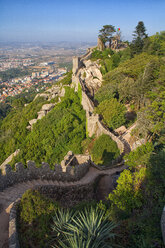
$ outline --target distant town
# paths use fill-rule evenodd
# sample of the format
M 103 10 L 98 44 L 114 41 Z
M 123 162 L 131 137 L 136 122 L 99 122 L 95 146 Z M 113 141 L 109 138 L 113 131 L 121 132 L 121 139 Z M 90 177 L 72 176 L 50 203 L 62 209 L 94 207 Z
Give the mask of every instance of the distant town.
M 10 96 L 14 96 L 19 94 L 23 91 L 25 90 L 27 92 L 29 91 L 27 90 L 33 86 L 36 86 L 36 91 L 38 92 L 40 86 L 40 89 L 45 89 L 45 86 L 42 85 L 46 84 L 57 81 L 57 80 L 62 79 L 62 77 L 67 71 L 67 69 L 65 68 L 59 68 L 55 70 L 54 69 L 50 69 L 46 71 L 36 72 L 31 72 L 33 73 L 29 76 L 27 76 L 20 78 L 15 78 L 10 81 L 4 82 L 3 83 L 3 88 L 0 89 L 0 102 L 3 102 L 6 98 Z
M 54 83 L 58 80 L 62 79 L 63 75 L 72 68 L 72 57 L 76 55 L 81 55 L 92 44 L 70 44 L 65 42 L 63 43 L 58 43 L 39 44 L 33 43 L 22 43 L 18 44 L 12 43 L 6 44 L 0 43 L 0 102 L 5 102 L 7 97 L 13 97 L 23 92 L 28 92 L 33 86 L 35 92 L 39 92 L 48 88 L 50 84 Z

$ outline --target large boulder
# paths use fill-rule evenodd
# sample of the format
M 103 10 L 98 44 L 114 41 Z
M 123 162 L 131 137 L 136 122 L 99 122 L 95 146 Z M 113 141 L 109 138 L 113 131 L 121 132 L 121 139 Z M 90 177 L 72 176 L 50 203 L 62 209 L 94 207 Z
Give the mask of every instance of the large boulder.
M 35 100 L 37 99 L 35 98 L 42 97 L 46 100 L 48 99 L 49 95 L 45 93 L 40 93 L 36 95 L 34 99 Z
M 42 111 L 49 111 L 56 105 L 52 103 L 48 104 L 44 104 L 42 107 Z
M 38 114 L 38 118 L 36 119 L 41 119 L 46 115 L 46 111 L 39 111 Z
M 29 121 L 29 123 L 31 126 L 37 122 L 37 119 L 33 119 Z

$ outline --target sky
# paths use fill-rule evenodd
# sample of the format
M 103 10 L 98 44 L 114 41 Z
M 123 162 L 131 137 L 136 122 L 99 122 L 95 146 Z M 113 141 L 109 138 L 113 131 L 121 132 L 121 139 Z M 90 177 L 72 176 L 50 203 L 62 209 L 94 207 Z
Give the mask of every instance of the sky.
M 0 0 L 0 41 L 7 42 L 12 41 L 37 42 L 35 41 L 46 42 L 73 41 L 96 42 L 99 31 L 103 25 L 113 25 L 117 28 L 121 28 L 122 36 L 125 40 L 132 40 L 132 34 L 139 21 L 143 21 L 149 35 L 152 35 L 158 32 L 165 30 L 165 0 L 95 0 L 34 0 Z

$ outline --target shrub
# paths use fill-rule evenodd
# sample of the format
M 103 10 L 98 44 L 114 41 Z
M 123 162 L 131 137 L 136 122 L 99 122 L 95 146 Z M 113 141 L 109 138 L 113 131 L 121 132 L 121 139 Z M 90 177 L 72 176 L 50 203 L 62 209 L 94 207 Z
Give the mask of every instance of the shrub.
M 109 165 L 112 160 L 117 158 L 119 156 L 120 152 L 117 146 L 116 142 L 115 142 L 107 135 L 103 134 L 95 141 L 93 146 L 91 150 L 91 153 L 92 159 L 96 164 L 103 165 Z
M 117 87 L 116 89 L 115 85 L 114 85 L 106 84 L 108 85 L 103 85 L 102 87 L 98 89 L 97 93 L 95 94 L 95 98 L 98 102 L 99 103 L 100 103 L 105 100 L 109 100 L 115 97 L 117 93 Z
M 103 122 L 110 128 L 114 129 L 119 127 L 124 124 L 126 120 L 125 117 L 126 110 L 125 106 L 118 102 L 117 99 L 113 98 L 109 100 L 105 100 L 101 102 L 95 110 L 98 114 L 102 115 L 103 119 Z
M 38 247 L 42 248 L 46 247 L 45 244 L 48 243 L 51 232 L 50 227 L 50 222 L 52 221 L 52 217 L 58 209 L 58 205 L 49 199 L 41 195 L 38 191 L 28 190 L 24 193 L 24 194 L 21 200 L 21 202 L 19 208 L 19 219 L 18 223 L 19 233 L 19 239 L 21 247 L 27 248 L 30 247 Z
M 27 160 L 34 160 L 39 167 L 42 161 L 48 162 L 51 167 L 56 163 L 60 163 L 63 158 L 70 149 L 75 153 L 81 153 L 81 141 L 85 138 L 86 134 L 85 125 L 85 112 L 82 108 L 79 97 L 72 88 L 66 87 L 65 97 L 63 98 L 61 103 L 57 104 L 45 117 L 38 121 L 33 127 L 33 129 L 26 138 L 22 146 L 21 152 L 19 154 L 15 159 L 14 163 L 20 161 L 25 164 Z
M 118 184 L 116 188 L 113 192 L 109 194 L 108 199 L 110 200 L 111 204 L 111 208 L 116 207 L 121 210 L 127 212 L 125 213 L 130 213 L 132 212 L 134 208 L 138 208 L 142 206 L 143 198 L 142 192 L 141 189 L 141 185 L 146 175 L 146 168 L 141 168 L 138 172 L 132 173 L 128 170 L 124 170 L 120 175 L 119 179 L 117 181 Z
M 135 150 L 131 151 L 129 154 L 124 156 L 125 161 L 126 159 L 126 164 L 128 165 L 130 169 L 135 168 L 139 166 L 143 166 L 147 165 L 151 155 L 154 149 L 153 145 L 152 144 L 152 143 L 147 142 L 144 146 L 144 144 L 139 147 Z

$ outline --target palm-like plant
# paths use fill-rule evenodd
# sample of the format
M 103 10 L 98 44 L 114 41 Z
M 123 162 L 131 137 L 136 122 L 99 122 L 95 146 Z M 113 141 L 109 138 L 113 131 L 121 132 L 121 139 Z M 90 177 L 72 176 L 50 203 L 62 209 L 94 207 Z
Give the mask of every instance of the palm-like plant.
M 105 211 L 96 208 L 90 207 L 92 208 L 86 208 L 82 211 L 75 213 L 74 216 L 72 211 L 70 218 L 68 209 L 67 215 L 68 223 L 67 220 L 64 224 L 63 218 L 64 219 L 66 220 L 66 217 L 63 217 L 62 214 L 57 213 L 58 215 L 58 219 L 55 215 L 53 229 L 56 233 L 60 232 L 60 235 L 58 237 L 58 245 L 63 248 L 69 248 L 67 247 L 74 248 L 78 247 L 81 248 L 97 248 L 101 247 L 104 248 L 113 247 L 111 240 L 114 239 L 115 235 L 112 231 L 116 226 L 115 224 L 109 221 L 108 216 L 105 216 Z M 61 221 L 62 224 L 57 224 L 55 220 Z M 59 215 L 62 219 L 60 220 Z M 62 209 L 62 213 L 64 213 L 63 211 Z

